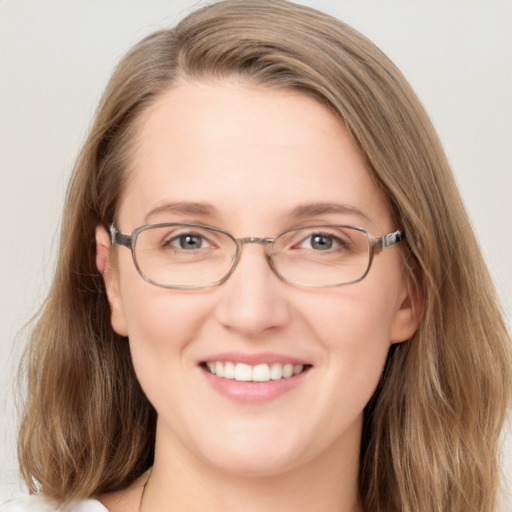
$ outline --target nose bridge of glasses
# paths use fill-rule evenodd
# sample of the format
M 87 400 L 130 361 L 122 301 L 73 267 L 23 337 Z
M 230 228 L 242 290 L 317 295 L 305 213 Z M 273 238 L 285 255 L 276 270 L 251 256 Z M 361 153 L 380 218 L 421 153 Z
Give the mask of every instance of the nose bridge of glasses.
M 240 245 L 241 246 L 245 244 L 258 244 L 267 245 L 273 243 L 275 239 L 273 238 L 248 237 L 244 237 L 246 238 L 241 238 L 237 239 L 237 241 Z
M 270 260 L 271 259 L 267 249 L 275 240 L 275 238 L 246 237 L 242 238 L 232 239 L 236 241 L 237 246 L 237 250 L 232 260 L 232 265 L 227 275 L 223 279 L 222 283 L 229 278 L 233 273 L 238 265 L 242 254 L 242 249 L 245 244 L 256 244 L 263 245 L 267 254 L 266 255 L 267 262 L 269 263 L 271 270 L 275 272 L 274 268 Z

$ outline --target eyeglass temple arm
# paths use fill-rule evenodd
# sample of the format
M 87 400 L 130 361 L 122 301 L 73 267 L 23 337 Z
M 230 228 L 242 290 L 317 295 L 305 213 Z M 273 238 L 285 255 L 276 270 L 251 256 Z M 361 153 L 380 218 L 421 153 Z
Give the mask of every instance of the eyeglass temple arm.
M 127 247 L 131 249 L 132 247 L 132 240 L 131 236 L 122 234 L 118 231 L 114 224 L 111 224 L 109 228 L 111 241 L 111 245 L 121 245 Z
M 377 241 L 382 249 L 389 247 L 403 240 L 405 236 L 400 230 L 396 230 L 396 231 L 382 236 L 381 238 L 377 239 Z

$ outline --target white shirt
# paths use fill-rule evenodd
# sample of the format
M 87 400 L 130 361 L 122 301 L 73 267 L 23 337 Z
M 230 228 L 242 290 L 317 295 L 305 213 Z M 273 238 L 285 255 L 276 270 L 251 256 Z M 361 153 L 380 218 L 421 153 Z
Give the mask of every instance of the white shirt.
M 18 498 L 1 505 L 0 512 L 108 512 L 108 509 L 102 505 L 99 501 L 91 499 L 83 500 L 74 502 L 64 507 L 55 502 L 41 496 L 36 495 L 32 495 L 21 498 Z

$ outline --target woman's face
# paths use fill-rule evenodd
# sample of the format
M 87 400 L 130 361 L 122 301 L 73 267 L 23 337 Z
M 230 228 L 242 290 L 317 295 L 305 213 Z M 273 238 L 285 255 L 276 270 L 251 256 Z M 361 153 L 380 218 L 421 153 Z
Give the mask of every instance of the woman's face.
M 226 282 L 218 286 L 196 290 L 162 289 L 143 280 L 135 268 L 128 248 L 116 248 L 116 264 L 105 272 L 114 330 L 129 338 L 135 369 L 143 389 L 158 412 L 157 453 L 199 461 L 226 471 L 255 475 L 277 474 L 306 464 L 336 458 L 357 461 L 363 409 L 373 393 L 381 375 L 390 344 L 408 339 L 417 327 L 412 302 L 402 273 L 398 245 L 376 254 L 369 274 L 359 283 L 329 288 L 304 288 L 281 281 L 266 262 L 264 245 L 246 244 L 236 270 Z M 322 104 L 300 93 L 229 82 L 212 82 L 183 84 L 167 92 L 143 117 L 126 188 L 119 209 L 117 228 L 127 234 L 147 223 L 178 222 L 206 224 L 226 230 L 236 237 L 272 237 L 295 226 L 321 224 L 349 224 L 363 227 L 376 237 L 397 229 L 381 192 L 372 180 L 359 150 L 342 123 Z M 205 364 L 218 362 L 236 365 L 304 365 L 305 371 L 294 376 L 265 382 L 240 381 L 212 375 Z M 98 259 L 102 268 L 108 241 L 105 231 L 97 229 Z

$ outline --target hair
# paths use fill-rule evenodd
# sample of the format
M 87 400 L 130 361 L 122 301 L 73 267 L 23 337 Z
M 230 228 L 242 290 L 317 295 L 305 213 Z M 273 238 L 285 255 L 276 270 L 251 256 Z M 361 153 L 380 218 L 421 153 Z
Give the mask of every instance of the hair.
M 133 370 L 127 341 L 113 331 L 103 280 L 95 265 L 95 227 L 113 222 L 124 186 L 141 115 L 167 91 L 179 83 L 234 77 L 255 85 L 299 91 L 328 106 L 348 128 L 389 203 L 396 223 L 405 234 L 410 252 L 403 251 L 404 273 L 421 292 L 423 305 L 421 322 L 413 338 L 392 347 L 379 385 L 365 412 L 359 470 L 359 490 L 364 510 L 375 512 L 494 512 L 497 508 L 500 436 L 512 391 L 510 340 L 497 304 L 495 292 L 443 151 L 429 118 L 401 73 L 377 47 L 346 24 L 310 8 L 279 0 L 225 0 L 196 10 L 173 28 L 154 33 L 137 44 L 117 66 L 99 106 L 90 132 L 76 163 L 67 192 L 55 278 L 35 325 L 22 369 L 29 377 L 19 439 L 20 467 L 30 489 L 64 502 L 124 488 L 153 464 L 156 413 L 141 389 Z

